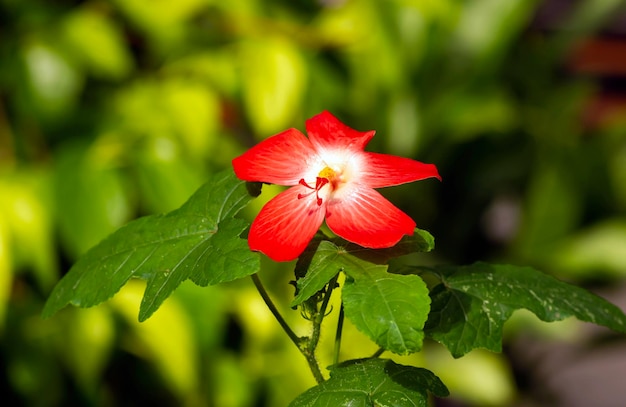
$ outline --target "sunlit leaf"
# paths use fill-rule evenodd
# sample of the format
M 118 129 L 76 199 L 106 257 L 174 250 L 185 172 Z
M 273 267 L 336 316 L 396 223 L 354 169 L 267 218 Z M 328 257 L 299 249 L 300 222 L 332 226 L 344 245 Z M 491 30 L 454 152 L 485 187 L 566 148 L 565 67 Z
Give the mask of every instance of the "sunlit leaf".
M 461 358 L 454 358 L 444 346 L 428 346 L 420 355 L 427 352 L 426 358 L 428 368 L 437 373 L 438 377 L 446 384 L 454 398 L 463 400 L 472 406 L 511 406 L 515 404 L 517 388 L 509 360 L 507 355 L 490 352 L 486 350 L 478 349 L 467 354 Z
M 221 95 L 228 95 L 228 97 L 234 97 L 238 89 L 238 74 L 235 68 L 236 62 L 236 53 L 231 49 L 209 48 L 211 49 L 203 49 L 197 53 L 183 56 L 169 62 L 163 69 L 168 75 L 177 76 L 191 77 L 204 83 L 209 83 L 212 89 L 218 90 Z
M 84 65 L 96 76 L 109 79 L 122 79 L 130 73 L 133 67 L 133 60 L 127 48 L 120 28 L 115 25 L 111 19 L 106 18 L 105 14 L 98 12 L 93 8 L 85 8 L 68 15 L 63 25 L 63 32 L 68 43 L 72 46 L 72 50 Z
M 63 350 L 64 361 L 84 391 L 93 391 L 101 385 L 101 379 L 104 371 L 107 367 L 115 342 L 115 320 L 110 310 L 105 307 L 95 307 L 81 312 L 62 314 L 63 318 L 54 319 L 58 326 L 58 330 L 65 333 L 55 337 L 59 342 L 58 347 Z M 89 352 L 76 352 L 76 349 L 89 349 Z
M 198 156 L 202 157 L 208 153 L 215 153 L 215 145 L 218 139 L 217 134 L 221 121 L 220 101 L 216 93 L 199 80 L 170 80 L 161 84 L 163 110 L 168 114 L 173 130 L 184 147 L 187 154 L 194 157 Z
M 97 147 L 65 146 L 58 150 L 54 181 L 55 200 L 60 231 L 63 241 L 72 257 L 77 257 L 129 220 L 131 211 L 130 200 L 126 190 L 121 172 L 109 162 L 108 153 Z
M 56 119 L 68 113 L 74 106 L 83 86 L 84 78 L 81 71 L 69 57 L 57 47 L 50 45 L 44 41 L 27 41 L 20 53 L 26 69 L 26 82 L 29 99 L 29 109 L 38 112 L 45 119 Z
M 183 280 L 189 279 L 201 286 L 234 280 L 257 272 L 259 268 L 259 256 L 249 250 L 247 243 L 238 237 L 247 226 L 247 222 L 233 217 L 251 198 L 244 182 L 238 180 L 230 169 L 215 175 L 190 198 L 182 207 L 165 215 L 156 215 L 138 219 L 121 228 L 86 253 L 57 285 L 49 298 L 43 311 L 44 317 L 48 317 L 69 303 L 83 307 L 95 305 L 111 297 L 132 277 L 139 277 L 147 280 L 147 287 L 140 307 L 139 320 L 146 320 Z
M 224 138 L 220 139 L 216 136 L 221 122 L 219 100 L 214 91 L 199 80 L 168 77 L 167 79 L 157 80 L 142 79 L 133 82 L 120 89 L 113 101 L 115 114 L 111 116 L 120 132 L 127 141 L 129 136 L 137 140 L 142 148 L 144 143 L 154 143 L 156 139 L 169 138 L 174 144 L 165 149 L 161 149 L 160 154 L 170 159 L 174 156 L 184 156 L 191 160 L 217 154 L 223 148 Z
M 568 275 L 574 275 L 594 278 L 601 276 L 619 277 L 626 275 L 626 257 L 623 252 L 626 245 L 626 221 L 620 218 L 616 218 L 596 224 L 589 228 L 578 232 L 569 237 L 552 252 L 550 258 L 558 270 Z
M 476 348 L 483 348 L 496 352 L 501 351 L 503 325 L 516 309 L 528 309 L 543 321 L 549 322 L 562 320 L 573 316 L 583 321 L 605 326 L 619 332 L 626 332 L 626 315 L 616 306 L 584 289 L 568 284 L 528 267 L 520 267 L 508 265 L 492 265 L 484 263 L 477 263 L 469 266 L 439 268 L 435 271 L 440 274 L 443 283 L 431 290 L 432 310 L 425 329 L 427 335 L 446 346 L 455 357 L 459 357 Z
M 132 280 L 120 290 L 119 294 L 114 297 L 108 305 L 120 315 L 128 326 L 126 345 L 130 352 L 149 361 L 160 374 L 167 386 L 182 399 L 190 394 L 197 386 L 197 375 L 199 352 L 195 345 L 192 326 L 185 311 L 176 300 L 168 301 L 153 318 L 142 323 L 135 318 L 135 313 L 142 296 L 143 282 Z
M 19 171 L 19 172 L 3 174 L 0 179 L 0 235 L 4 234 L 4 238 L 0 237 L 0 270 L 5 263 L 8 267 L 7 273 L 0 278 L 10 282 L 13 272 L 20 270 L 31 270 L 36 281 L 41 289 L 48 290 L 54 285 L 58 278 L 58 262 L 56 250 L 54 243 L 54 216 L 49 194 L 50 177 L 38 171 Z M 0 289 L 10 291 L 10 285 Z
M 290 41 L 284 38 L 270 40 L 245 42 L 241 44 L 241 61 L 243 90 L 243 100 L 247 115 L 252 126 L 260 136 L 266 137 L 290 127 L 294 116 L 298 111 L 303 97 L 307 78 L 307 68 L 299 51 Z
M 148 213 L 162 213 L 173 210 L 183 204 L 194 191 L 202 184 L 203 178 L 199 171 L 189 159 L 185 159 L 179 154 L 172 152 L 179 150 L 170 138 L 159 137 L 151 140 L 142 151 L 138 151 L 135 157 L 135 171 L 138 188 L 143 198 L 141 202 L 142 209 Z
M 115 0 L 111 3 L 136 27 L 146 34 L 149 40 L 161 47 L 166 47 L 171 48 L 177 46 L 182 42 L 186 27 L 184 23 L 197 14 L 205 7 L 210 0 L 190 0 L 170 1 L 156 4 L 151 0 Z
M 290 407 L 362 406 L 405 407 L 428 406 L 428 391 L 439 397 L 444 397 L 448 395 L 448 391 L 445 385 L 431 372 L 425 369 L 401 365 L 387 359 L 364 359 L 345 362 L 338 366 L 331 368 L 331 375 L 330 379 L 317 386 L 310 389 L 298 397 L 291 403 Z
M 9 234 L 8 225 L 6 225 L 4 219 L 0 219 L 0 321 L 4 322 L 6 312 L 11 295 L 12 283 L 13 285 L 12 260 L 9 244 Z

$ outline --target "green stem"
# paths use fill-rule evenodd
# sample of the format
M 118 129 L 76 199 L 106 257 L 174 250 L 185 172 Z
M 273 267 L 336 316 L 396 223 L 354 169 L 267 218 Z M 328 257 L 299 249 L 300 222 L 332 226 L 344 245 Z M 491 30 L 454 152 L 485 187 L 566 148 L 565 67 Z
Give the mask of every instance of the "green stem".
M 340 351 L 342 334 L 343 328 L 344 313 L 343 302 L 340 308 L 338 319 L 336 332 L 335 339 L 334 352 L 333 361 L 333 365 L 338 365 Z
M 282 328 L 304 356 L 317 383 L 321 383 L 325 380 L 323 376 L 314 354 L 315 348 L 310 349 L 311 341 L 305 342 L 307 338 L 302 338 L 297 336 L 284 319 L 272 301 L 257 274 L 255 272 L 251 277 L 259 293 L 267 306 Z
M 381 347 L 370 357 L 373 358 L 378 358 L 381 354 L 385 352 L 385 349 Z
M 282 328 L 286 333 L 293 343 L 300 349 L 302 342 L 302 338 L 298 337 L 294 332 L 289 326 L 280 313 L 272 301 L 262 283 L 257 273 L 250 275 L 253 281 L 257 290 L 263 299 L 267 306 L 274 316 Z
M 323 320 L 326 315 L 326 310 L 333 290 L 335 286 L 336 282 L 338 278 L 338 274 L 330 280 L 327 286 L 327 289 L 323 299 L 322 304 L 319 310 L 313 319 L 313 331 L 310 342 L 309 347 L 314 351 L 318 344 L 321 331 L 321 325 Z
M 336 284 L 338 277 L 338 273 L 328 284 L 321 306 L 312 319 L 313 327 L 312 335 L 309 339 L 308 344 L 304 347 L 301 350 L 305 357 L 318 384 L 325 381 L 318 364 L 315 356 L 315 352 L 318 344 L 321 332 L 321 325 L 325 316 L 329 301 L 333 290 Z
M 325 380 L 315 356 L 314 352 L 309 352 L 304 349 L 300 349 L 303 354 L 316 381 L 319 384 L 323 383 Z

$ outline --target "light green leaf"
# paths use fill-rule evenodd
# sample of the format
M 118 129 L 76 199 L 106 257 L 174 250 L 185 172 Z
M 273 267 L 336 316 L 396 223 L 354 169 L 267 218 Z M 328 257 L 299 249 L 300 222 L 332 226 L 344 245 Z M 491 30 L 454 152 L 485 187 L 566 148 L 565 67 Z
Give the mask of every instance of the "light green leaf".
M 573 316 L 581 320 L 605 326 L 622 333 L 626 332 L 626 315 L 616 306 L 584 289 L 562 282 L 529 267 L 520 267 L 508 265 L 493 265 L 485 263 L 477 263 L 469 266 L 436 268 L 443 282 L 431 291 L 432 309 L 425 330 L 428 336 L 446 346 L 454 357 L 459 357 L 476 348 L 483 348 L 496 352 L 501 351 L 503 325 L 515 310 L 524 308 L 529 310 L 542 320 L 547 322 L 558 321 Z
M 68 15 L 62 25 L 64 37 L 78 58 L 92 73 L 101 78 L 117 80 L 127 77 L 133 69 L 133 61 L 130 53 L 126 46 L 124 37 L 121 28 L 116 25 L 111 18 L 107 18 L 106 14 L 92 7 L 85 7 Z
M 386 270 L 386 266 L 373 266 L 369 268 L 346 271 L 348 278 L 342 291 L 342 296 L 346 317 L 361 331 L 383 348 L 397 354 L 404 355 L 416 352 L 421 349 L 424 336 L 423 328 L 430 310 L 430 300 L 426 285 L 420 277 L 413 275 L 390 274 Z
M 24 85 L 26 85 L 28 107 L 30 112 L 38 114 L 45 120 L 57 120 L 72 111 L 78 100 L 84 85 L 84 76 L 82 71 L 57 44 L 53 45 L 53 41 L 40 40 L 31 38 L 27 41 L 22 41 L 23 47 L 19 52 L 24 65 L 25 71 Z
M 4 303 L 3 298 L 8 300 L 13 289 L 11 283 L 14 273 L 18 274 L 22 270 L 31 270 L 40 290 L 49 291 L 58 279 L 58 266 L 57 249 L 55 245 L 54 214 L 54 206 L 50 200 L 50 177 L 39 171 L 20 170 L 14 172 L 10 171 L 0 175 L 0 244 L 0 304 Z M 0 305 L 0 321 L 3 307 Z
M 65 247 L 73 258 L 78 257 L 129 220 L 133 211 L 122 173 L 110 157 L 111 153 L 103 143 L 89 146 L 67 145 L 62 147 L 57 154 L 54 182 L 55 202 L 60 232 Z
M 238 237 L 248 225 L 244 220 L 234 218 L 235 214 L 244 207 L 251 198 L 247 190 L 246 183 L 238 180 L 230 169 L 215 175 L 203 186 L 180 208 L 165 215 L 151 216 L 138 219 L 121 228 L 87 252 L 55 287 L 43 310 L 43 317 L 49 317 L 69 303 L 83 307 L 93 306 L 111 297 L 132 277 L 139 277 L 149 281 L 140 307 L 139 320 L 143 321 L 152 314 L 180 283 L 188 279 L 201 286 L 234 280 L 257 272 L 259 268 L 259 256 L 249 250 L 247 243 Z
M 550 258 L 553 265 L 568 276 L 584 277 L 619 278 L 626 274 L 626 257 L 623 250 L 626 246 L 626 219 L 618 218 L 612 218 L 593 225 L 567 237 L 551 254 Z
M 290 125 L 295 115 L 300 109 L 307 78 L 308 70 L 300 52 L 289 39 L 276 37 L 262 40 L 242 42 L 240 51 L 243 87 L 242 91 L 244 106 L 251 125 L 259 136 L 266 137 L 282 130 Z
M 177 154 L 163 154 L 164 151 L 176 151 L 176 146 L 171 139 L 164 137 L 159 137 L 150 140 L 145 149 L 138 151 L 135 157 L 135 171 L 138 189 L 142 198 L 142 209 L 147 213 L 164 213 L 177 208 L 183 204 L 188 198 L 202 183 L 203 177 L 192 161 Z
M 401 365 L 387 359 L 364 359 L 345 362 L 338 366 L 331 368 L 331 375 L 330 379 L 298 396 L 289 407 L 363 406 L 398 407 L 428 406 L 428 391 L 439 397 L 444 397 L 449 394 L 448 389 L 433 373 L 425 369 Z

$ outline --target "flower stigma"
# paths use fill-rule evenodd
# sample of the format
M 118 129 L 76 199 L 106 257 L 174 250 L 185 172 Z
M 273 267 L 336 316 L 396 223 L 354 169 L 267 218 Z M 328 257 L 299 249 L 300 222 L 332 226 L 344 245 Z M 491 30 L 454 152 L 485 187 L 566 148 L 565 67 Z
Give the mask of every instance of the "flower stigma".
M 319 196 L 319 192 L 325 185 L 330 184 L 333 189 L 336 187 L 337 178 L 337 173 L 330 167 L 327 166 L 319 172 L 316 178 L 316 182 L 315 187 L 310 186 L 303 178 L 299 180 L 299 184 L 313 190 L 311 193 L 306 194 L 298 194 L 297 198 L 301 199 L 315 192 L 316 196 L 316 202 L 318 206 L 321 206 L 323 201 Z

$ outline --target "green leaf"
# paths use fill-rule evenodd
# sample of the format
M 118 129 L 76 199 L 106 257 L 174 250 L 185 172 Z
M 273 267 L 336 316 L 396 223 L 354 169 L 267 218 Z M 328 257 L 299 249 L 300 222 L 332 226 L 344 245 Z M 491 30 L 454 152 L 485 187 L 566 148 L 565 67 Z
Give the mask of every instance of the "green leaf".
M 296 275 L 299 270 L 307 273 L 297 280 L 297 294 L 291 304 L 292 307 L 300 304 L 308 299 L 324 287 L 338 272 L 346 270 L 355 270 L 355 272 L 372 267 L 376 264 L 384 264 L 390 259 L 416 252 L 428 252 L 434 248 L 434 238 L 429 232 L 417 228 L 412 236 L 405 236 L 401 241 L 391 248 L 372 250 L 341 240 L 342 244 L 338 241 L 332 242 L 325 240 L 313 240 L 300 258 L 296 266 Z
M 454 357 L 459 357 L 476 348 L 483 348 L 496 352 L 501 352 L 503 325 L 515 310 L 524 308 L 529 310 L 542 320 L 547 322 L 558 321 L 573 316 L 581 320 L 605 326 L 619 332 L 626 333 L 626 315 L 617 307 L 605 300 L 581 288 L 565 283 L 531 268 L 506 265 L 494 265 L 483 263 L 477 263 L 472 265 L 459 267 L 443 267 L 435 269 L 443 281 L 431 291 L 432 309 L 425 330 L 427 335 L 446 346 Z
M 387 266 L 374 266 L 367 269 L 351 270 L 346 272 L 350 278 L 346 280 L 342 293 L 342 297 L 346 316 L 358 329 L 364 333 L 380 346 L 397 354 L 404 355 L 421 350 L 424 334 L 423 329 L 430 310 L 430 299 L 426 285 L 420 277 L 413 275 L 390 274 L 386 270 Z
M 363 406 L 398 407 L 428 406 L 428 391 L 439 397 L 444 397 L 449 394 L 448 390 L 438 377 L 426 369 L 400 365 L 385 359 L 364 359 L 345 362 L 332 368 L 330 379 L 298 396 L 289 407 Z
M 323 288 L 338 272 L 342 271 L 345 266 L 346 260 L 350 262 L 338 247 L 330 241 L 314 239 L 299 258 L 295 268 L 296 276 L 305 275 L 296 280 L 296 295 L 290 306 L 295 307 L 310 298 Z
M 167 214 L 144 217 L 131 222 L 88 251 L 71 269 L 55 287 L 43 310 L 43 317 L 49 317 L 69 303 L 83 307 L 93 306 L 112 297 L 131 277 L 139 277 L 147 280 L 147 287 L 140 307 L 139 321 L 147 319 L 178 286 L 182 282 L 189 279 L 201 286 L 234 280 L 257 272 L 259 268 L 259 256 L 249 250 L 247 243 L 238 237 L 248 225 L 242 219 L 235 219 L 234 215 L 246 205 L 251 198 L 247 191 L 246 183 L 237 179 L 231 169 L 215 175 L 192 196 L 182 207 Z
M 362 247 L 351 243 L 347 245 L 344 250 L 349 253 L 364 260 L 380 264 L 385 264 L 391 259 L 410 254 L 420 252 L 429 252 L 434 249 L 434 237 L 428 231 L 415 228 L 412 236 L 405 236 L 395 245 L 389 248 L 375 250 Z

